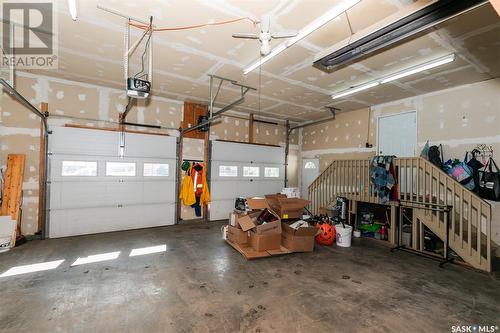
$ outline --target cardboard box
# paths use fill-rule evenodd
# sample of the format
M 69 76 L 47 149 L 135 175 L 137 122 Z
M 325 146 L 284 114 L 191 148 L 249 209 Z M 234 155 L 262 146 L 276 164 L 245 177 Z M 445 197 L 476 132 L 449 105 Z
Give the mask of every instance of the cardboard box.
M 244 231 L 243 230 L 229 225 L 227 229 L 227 234 L 226 232 L 227 240 L 236 244 L 245 244 L 249 243 L 248 232 Z
M 266 199 L 269 205 L 274 212 L 278 214 L 281 219 L 285 219 L 302 218 L 304 208 L 311 202 L 303 199 L 295 198 L 288 198 L 284 195 L 280 194 L 275 195 L 266 195 Z
M 282 245 L 289 250 L 293 252 L 311 252 L 314 250 L 314 246 L 315 236 L 321 231 L 315 227 L 301 227 L 297 229 L 293 229 L 288 225 L 282 222 Z
M 289 198 L 300 198 L 300 188 L 296 187 L 291 187 L 287 188 L 283 188 L 281 192 L 281 194 L 283 194 L 287 196 Z
M 247 231 L 252 229 L 256 227 L 257 225 L 257 218 L 260 214 L 260 210 L 255 212 L 250 212 L 246 214 L 242 214 L 237 216 L 237 222 L 239 226 L 243 231 Z
M 280 249 L 281 243 L 281 233 L 276 233 L 278 232 L 267 234 L 258 234 L 254 231 L 250 231 L 249 234 L 250 243 L 252 247 L 255 251 L 261 252 L 262 251 Z
M 256 197 L 252 198 L 247 198 L 247 204 L 250 209 L 255 210 L 260 210 L 264 209 L 269 208 L 269 206 L 266 200 L 266 198 L 259 197 Z
M 237 221 L 242 230 L 245 231 L 254 230 L 258 234 L 266 234 L 278 232 L 281 233 L 281 221 L 279 217 L 273 211 L 269 211 L 276 219 L 275 221 L 266 223 L 259 225 L 257 221 L 258 217 L 264 211 L 256 211 L 254 212 L 249 212 L 248 214 L 239 216 Z
M 240 226 L 238 222 L 238 219 L 245 215 L 247 213 L 236 210 L 235 210 L 229 214 L 229 225 L 234 226 L 232 227 L 240 228 Z

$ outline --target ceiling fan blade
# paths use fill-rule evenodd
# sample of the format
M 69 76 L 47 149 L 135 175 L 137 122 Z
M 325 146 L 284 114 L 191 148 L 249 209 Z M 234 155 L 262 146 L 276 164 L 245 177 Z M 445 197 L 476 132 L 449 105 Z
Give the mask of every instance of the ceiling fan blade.
M 254 39 L 259 39 L 259 36 L 253 33 L 233 33 L 232 36 L 233 38 L 237 38 Z
M 282 31 L 280 32 L 275 32 L 271 33 L 272 38 L 276 39 L 287 38 L 295 37 L 298 33 L 297 31 Z

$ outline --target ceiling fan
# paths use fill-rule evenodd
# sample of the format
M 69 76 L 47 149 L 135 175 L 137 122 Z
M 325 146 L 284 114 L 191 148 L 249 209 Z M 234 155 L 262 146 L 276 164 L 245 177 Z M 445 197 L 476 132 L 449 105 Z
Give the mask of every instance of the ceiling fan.
M 290 38 L 296 36 L 298 32 L 294 31 L 270 32 L 270 19 L 271 19 L 269 15 L 262 15 L 259 23 L 260 29 L 260 34 L 252 33 L 236 33 L 232 34 L 232 38 L 255 39 L 259 39 L 261 44 L 260 52 L 262 56 L 268 55 L 271 51 L 271 47 L 270 45 L 271 39 L 275 39 Z

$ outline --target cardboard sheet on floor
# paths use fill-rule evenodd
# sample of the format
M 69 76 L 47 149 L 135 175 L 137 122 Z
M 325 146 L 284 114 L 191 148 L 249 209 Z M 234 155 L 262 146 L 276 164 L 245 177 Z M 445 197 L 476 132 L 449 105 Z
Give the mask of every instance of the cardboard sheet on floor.
M 227 240 L 225 241 L 241 254 L 248 260 L 267 257 L 282 255 L 293 253 L 291 251 L 282 246 L 279 249 L 263 251 L 255 251 L 250 245 L 246 244 L 242 245 L 233 243 Z

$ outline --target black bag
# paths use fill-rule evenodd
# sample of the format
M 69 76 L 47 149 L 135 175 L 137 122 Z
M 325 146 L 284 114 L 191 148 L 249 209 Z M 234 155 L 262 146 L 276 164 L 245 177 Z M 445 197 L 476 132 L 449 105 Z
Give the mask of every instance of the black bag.
M 500 201 L 500 170 L 494 160 L 490 158 L 487 163 L 484 171 L 480 171 L 479 195 L 484 199 L 495 201 Z M 495 167 L 496 171 L 493 170 L 493 166 Z
M 428 155 L 428 160 L 432 163 L 440 168 L 444 167 L 443 166 L 443 159 L 442 146 L 440 145 L 438 146 L 434 145 L 429 148 Z
M 472 158 L 468 159 L 468 157 L 469 153 L 467 151 L 466 153 L 464 162 L 471 168 L 473 173 L 472 175 L 474 184 L 474 189 L 472 190 L 476 193 L 479 193 L 479 182 L 480 184 L 479 170 L 485 166 L 482 163 L 476 159 L 476 151 L 473 150 L 470 154 L 472 155 Z

